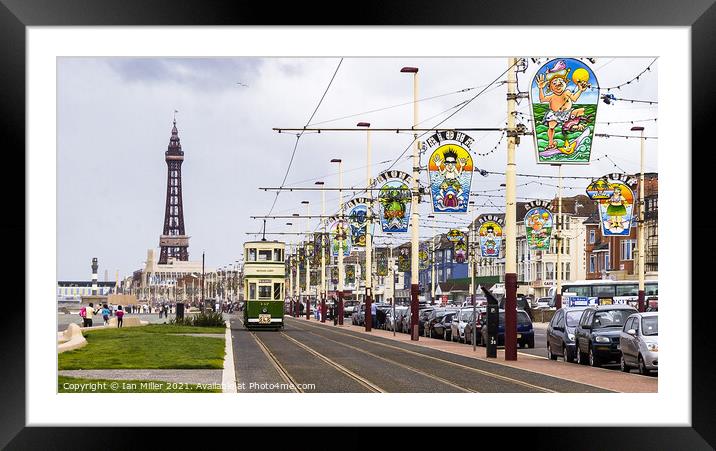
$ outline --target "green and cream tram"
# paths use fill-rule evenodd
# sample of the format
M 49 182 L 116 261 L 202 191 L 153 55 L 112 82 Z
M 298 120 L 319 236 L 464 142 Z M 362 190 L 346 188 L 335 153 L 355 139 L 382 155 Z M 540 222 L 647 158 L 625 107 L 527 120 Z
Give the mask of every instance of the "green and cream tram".
M 278 329 L 283 327 L 285 270 L 285 243 L 276 241 L 254 241 L 244 243 L 244 297 L 246 301 L 244 307 L 244 323 L 247 328 L 266 329 Z

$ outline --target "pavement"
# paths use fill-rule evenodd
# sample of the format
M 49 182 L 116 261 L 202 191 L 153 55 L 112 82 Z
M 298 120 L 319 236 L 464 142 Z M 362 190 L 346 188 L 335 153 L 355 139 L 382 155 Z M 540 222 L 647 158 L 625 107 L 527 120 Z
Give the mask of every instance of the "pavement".
M 68 327 L 70 323 L 75 323 L 82 327 L 82 319 L 76 314 L 69 314 L 57 313 L 57 331 L 59 332 L 64 331 Z M 175 315 L 170 313 L 166 319 L 163 315 L 160 319 L 158 313 L 153 313 L 151 314 L 125 314 L 125 318 L 136 317 L 143 321 L 147 321 L 151 324 L 156 324 L 167 323 L 172 319 L 174 319 Z M 93 326 L 99 326 L 103 325 L 103 319 L 101 315 L 95 315 L 93 318 Z

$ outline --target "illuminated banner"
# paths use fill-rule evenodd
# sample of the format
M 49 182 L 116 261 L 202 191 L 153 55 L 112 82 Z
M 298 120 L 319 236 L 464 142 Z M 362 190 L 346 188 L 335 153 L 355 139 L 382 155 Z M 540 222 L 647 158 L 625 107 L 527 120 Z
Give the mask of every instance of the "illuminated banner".
M 337 257 L 341 238 L 343 241 L 343 256 L 349 256 L 351 252 L 351 236 L 348 232 L 347 221 L 339 219 L 331 218 L 333 221 L 330 228 L 331 244 L 331 251 L 332 255 Z
M 591 183 L 587 189 L 587 193 L 590 198 L 598 202 L 602 236 L 629 236 L 634 212 L 634 191 L 629 187 L 635 185 L 637 179 L 621 174 L 616 173 L 606 175 Z
M 319 273 L 320 271 L 311 270 L 310 275 L 310 282 L 311 286 L 315 286 L 319 285 L 319 278 L 318 280 Z
M 406 246 L 407 247 L 400 247 L 398 257 L 398 272 L 407 272 L 411 270 L 411 248 Z
M 451 242 L 455 243 L 463 239 L 465 234 L 461 231 L 457 229 L 450 229 L 446 235 L 448 240 Z
M 469 149 L 474 140 L 464 133 L 453 131 L 439 131 L 426 140 L 427 149 L 432 151 L 428 163 L 428 170 L 433 208 L 434 213 L 467 213 L 473 168 L 473 161 Z
M 345 207 L 348 212 L 347 218 L 351 233 L 351 241 L 353 246 L 360 247 L 365 247 L 366 243 L 366 234 L 368 222 L 368 206 L 370 202 L 369 198 L 355 198 L 346 203 Z M 375 231 L 371 228 L 371 235 Z
M 551 203 L 537 200 L 529 203 L 524 207 L 528 210 L 524 219 L 526 230 L 527 241 L 530 249 L 537 250 L 541 250 L 545 251 L 549 249 L 550 239 L 553 226 L 553 217 L 551 211 Z
M 419 254 L 418 252 L 419 260 L 419 269 L 422 270 L 428 269 L 430 266 L 429 249 L 429 245 L 426 241 L 419 244 Z
M 478 231 L 481 258 L 499 258 L 503 236 L 504 219 L 502 217 L 494 215 L 486 215 L 479 218 L 480 225 Z
M 365 260 L 361 260 L 363 261 L 360 261 L 358 267 L 359 265 L 360 273 L 360 277 L 359 277 L 361 281 L 365 281 L 365 273 L 366 275 L 365 266 Z
M 458 240 L 458 241 L 454 243 L 454 250 L 453 254 L 455 263 L 461 264 L 467 262 L 468 243 L 467 236 L 463 234 L 462 238 Z
M 348 285 L 355 285 L 355 265 L 345 265 L 345 284 Z
M 383 248 L 384 249 L 376 249 L 376 260 L 377 276 L 387 276 L 389 272 L 389 268 L 388 267 L 389 263 L 388 258 L 388 250 Z
M 410 184 L 413 182 L 411 176 L 404 172 L 391 170 L 383 172 L 377 176 L 374 182 L 374 186 L 380 186 L 380 190 L 378 196 L 378 200 L 380 207 L 379 216 L 383 232 L 404 233 L 408 230 L 411 202 L 411 197 Z
M 338 268 L 337 266 L 332 266 L 330 269 L 330 276 L 331 284 L 335 285 L 338 284 L 339 273 Z
M 598 82 L 591 68 L 578 59 L 568 58 L 560 58 L 549 61 L 538 70 L 533 79 L 530 92 L 537 159 L 537 163 L 564 164 L 589 164 L 593 139 L 599 95 Z

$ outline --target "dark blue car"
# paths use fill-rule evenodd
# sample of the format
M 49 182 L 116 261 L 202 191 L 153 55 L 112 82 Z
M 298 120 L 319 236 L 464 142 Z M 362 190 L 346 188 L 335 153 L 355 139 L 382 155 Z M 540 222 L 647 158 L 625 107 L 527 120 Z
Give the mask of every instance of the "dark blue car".
M 517 310 L 517 342 L 520 348 L 528 347 L 529 348 L 534 348 L 534 331 L 532 322 L 528 314 L 523 310 Z M 505 328 L 505 310 L 499 310 L 498 335 L 498 346 L 504 346 Z M 482 337 L 480 344 L 484 346 L 487 342 L 487 331 L 486 316 L 484 316 L 484 321 L 481 332 Z

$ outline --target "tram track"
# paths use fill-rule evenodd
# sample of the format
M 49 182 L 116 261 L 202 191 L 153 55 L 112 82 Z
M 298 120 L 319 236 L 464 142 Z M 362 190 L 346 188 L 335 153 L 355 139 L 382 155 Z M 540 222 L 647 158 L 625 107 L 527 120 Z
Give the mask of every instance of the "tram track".
M 306 326 L 314 330 L 319 330 L 351 339 L 355 339 L 385 348 L 403 352 L 416 356 L 429 359 L 479 374 L 483 376 L 498 380 L 506 383 L 518 385 L 536 391 L 546 393 L 557 393 L 556 391 L 545 387 L 491 372 L 448 360 L 438 358 L 425 353 L 415 351 L 381 342 L 376 340 L 371 340 L 351 334 L 331 329 L 327 327 L 302 322 L 298 324 Z M 325 335 L 313 333 L 326 339 Z M 346 345 L 345 343 L 339 342 L 338 343 Z M 361 351 L 359 348 L 354 348 Z
M 294 393 L 302 393 L 305 391 L 300 387 L 302 387 L 291 375 L 288 371 L 266 345 L 257 335 L 254 331 L 249 331 L 250 335 L 254 338 L 259 348 L 271 363 L 279 375 Z M 240 323 L 242 327 L 245 327 L 244 321 L 240 319 L 237 319 Z

